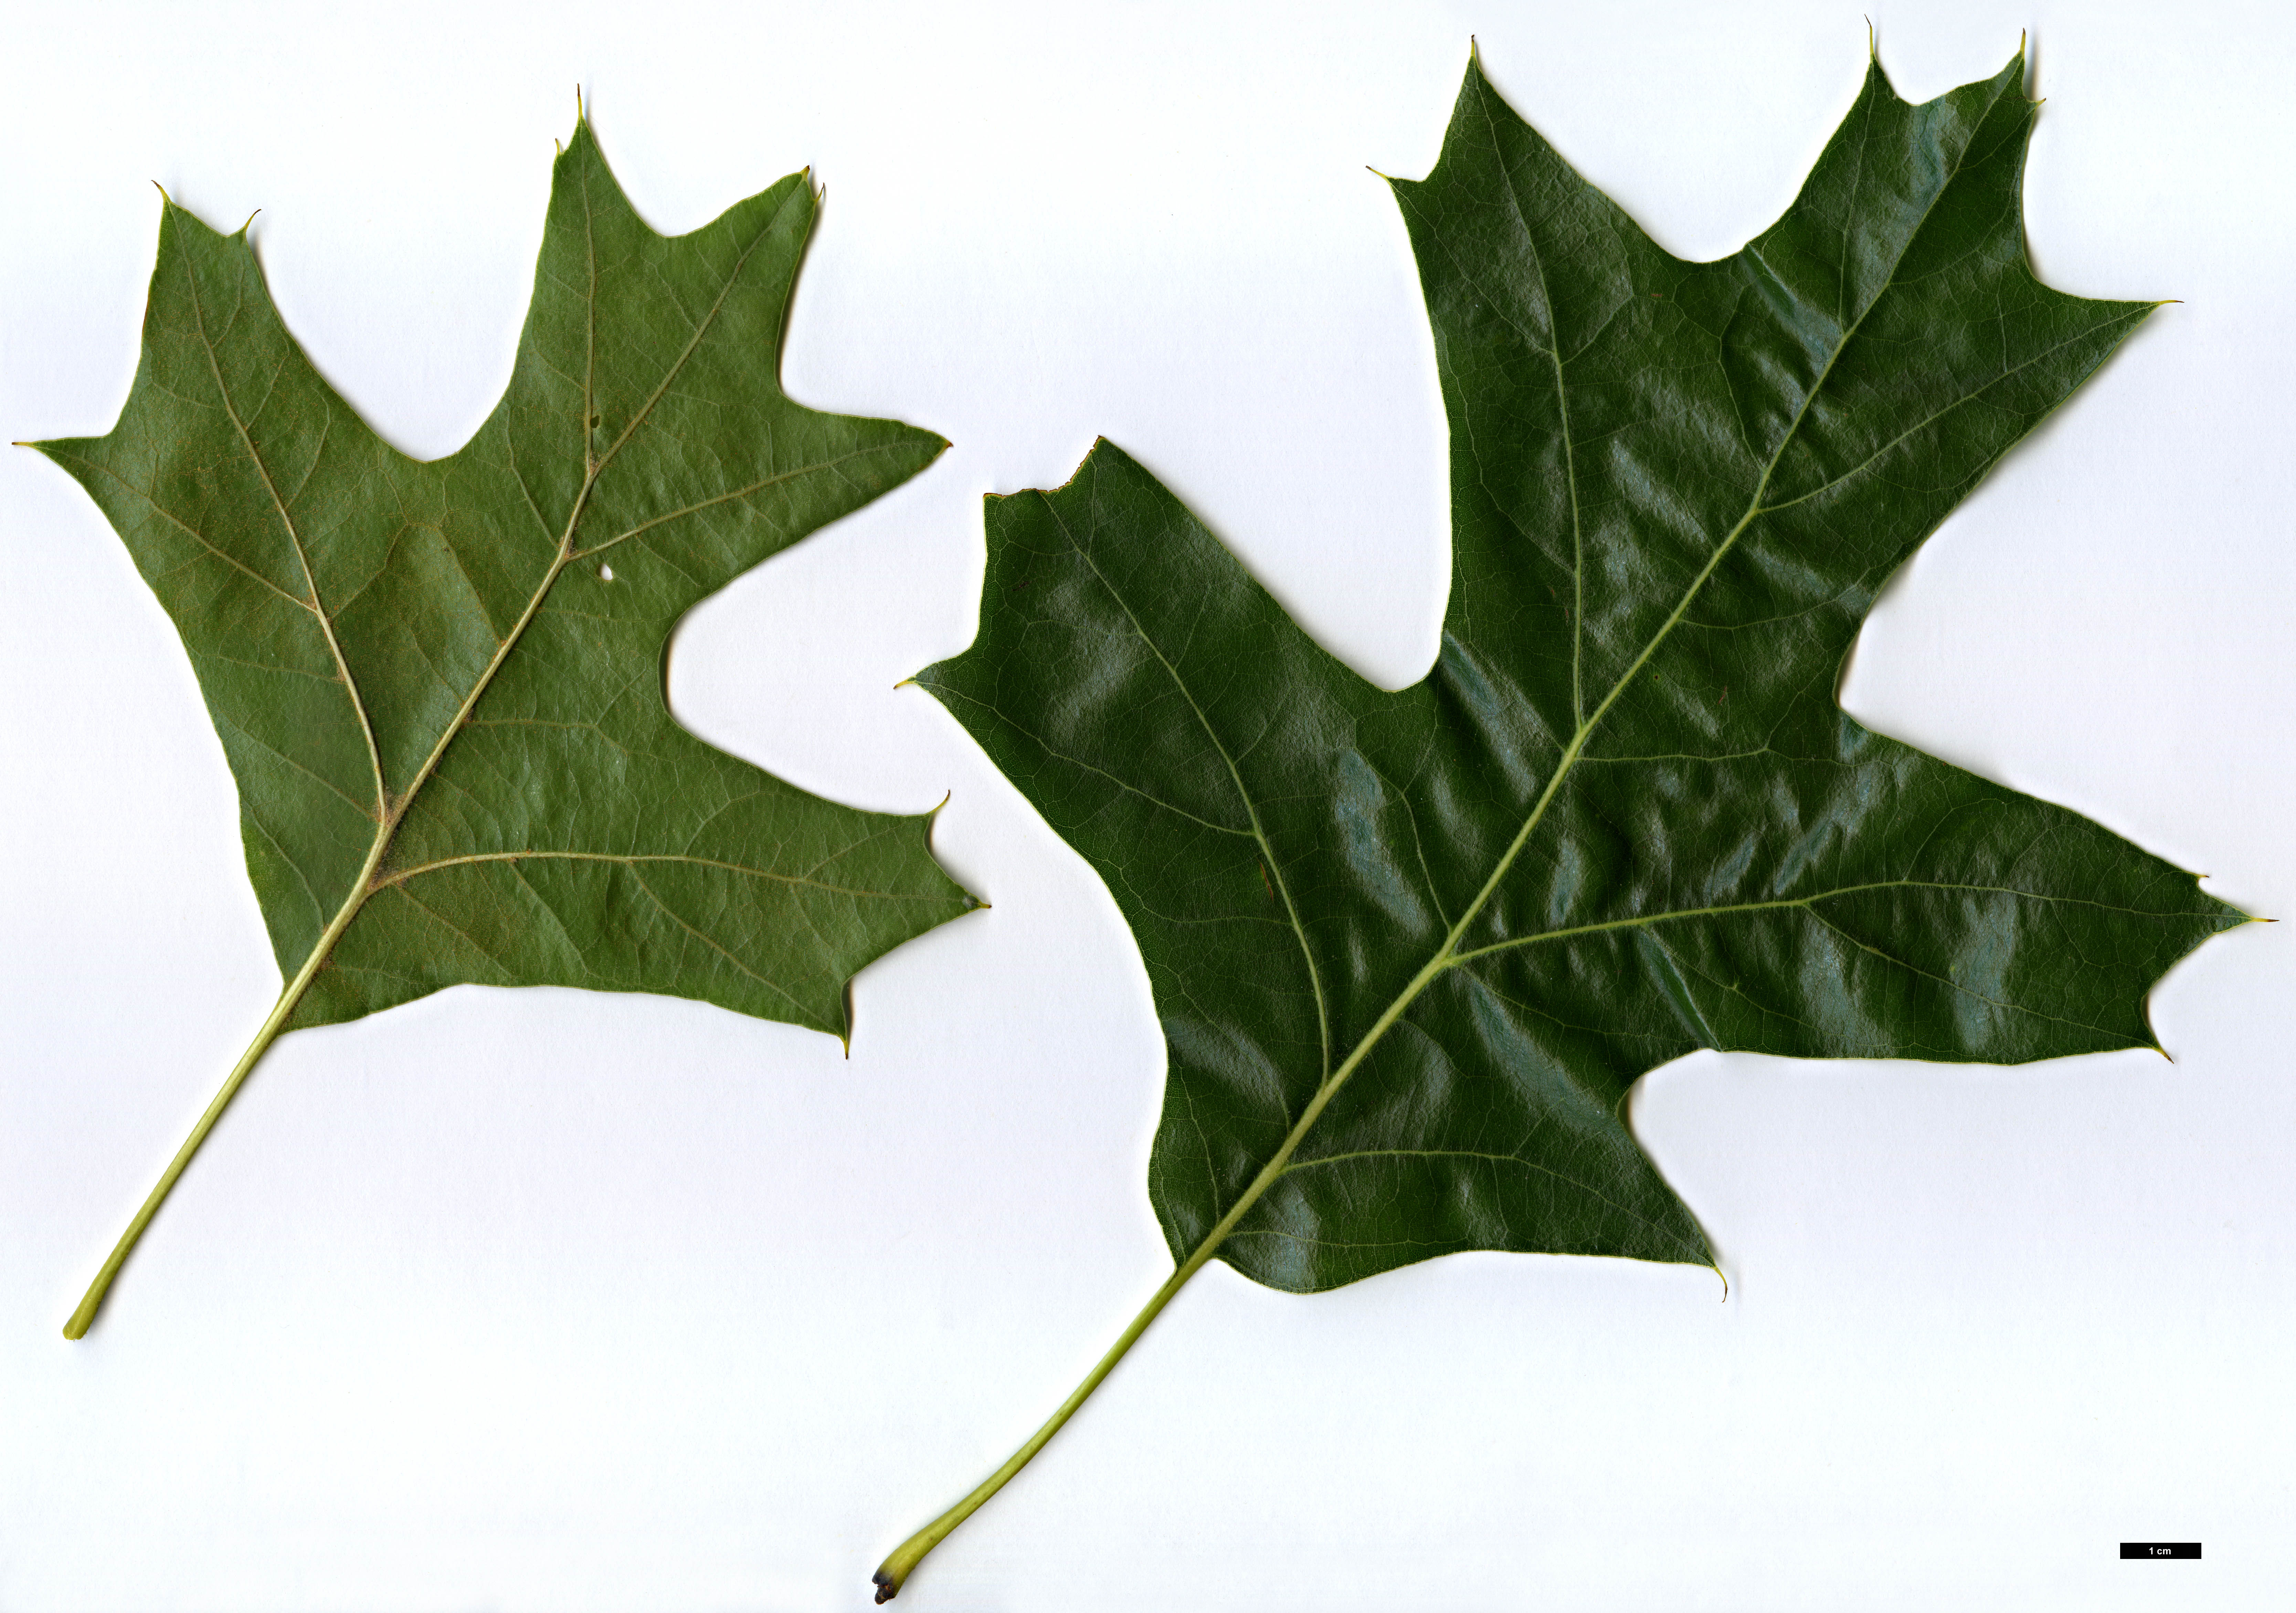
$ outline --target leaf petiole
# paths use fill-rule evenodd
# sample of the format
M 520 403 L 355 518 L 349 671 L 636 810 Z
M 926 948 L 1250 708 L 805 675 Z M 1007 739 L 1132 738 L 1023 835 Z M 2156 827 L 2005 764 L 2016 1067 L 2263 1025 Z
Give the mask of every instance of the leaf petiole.
M 251 1071 L 290 1020 L 314 977 L 373 889 L 373 877 L 389 845 L 395 823 L 386 823 L 379 833 L 351 893 L 287 987 L 126 1229 L 62 1330 L 66 1339 L 78 1340 L 85 1337 L 117 1275 L 164 1201 Z
M 1333 1097 L 1426 986 L 1455 961 L 1458 933 L 1473 915 L 1471 909 L 1438 953 L 1393 1001 L 1333 1074 L 1324 1082 L 1275 1153 L 1181 1266 L 1159 1288 L 1075 1390 L 1014 1453 L 975 1489 L 890 1553 L 872 1576 L 879 1605 L 892 1599 L 923 1559 L 1027 1465 L 1086 1402 L 1177 1293 L 1213 1256 L 1246 1214 L 1288 1169 L 1291 1159 Z
M 891 1600 L 923 1558 L 1022 1469 L 1079 1409 L 1174 1296 L 1210 1257 L 1225 1231 L 1225 1226 L 1204 1242 L 1186 1263 L 1177 1270 L 1160 1287 L 1068 1398 L 1009 1459 L 971 1493 L 890 1553 L 873 1576 L 878 1604 Z

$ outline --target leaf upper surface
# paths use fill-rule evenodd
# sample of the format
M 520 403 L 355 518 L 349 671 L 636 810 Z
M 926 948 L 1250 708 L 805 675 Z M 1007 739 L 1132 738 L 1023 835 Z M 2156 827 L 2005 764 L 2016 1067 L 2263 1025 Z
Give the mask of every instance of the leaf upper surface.
M 1862 728 L 1834 698 L 1843 661 L 1883 581 L 1988 471 L 2106 358 L 2152 305 L 2077 299 L 2039 284 L 2024 256 L 2018 194 L 2030 121 L 2021 54 L 1996 77 L 1916 106 L 1899 100 L 1877 65 L 1788 213 L 1739 252 L 1703 265 L 1668 255 L 1469 71 L 1436 169 L 1395 186 L 1419 264 L 1451 434 L 1454 572 L 1436 665 L 1410 689 L 1376 690 L 1315 645 L 1202 526 L 1136 461 L 1103 441 L 1064 488 L 990 500 L 983 621 L 972 649 L 919 675 L 1051 823 L 1103 874 L 1142 948 L 1168 1044 L 1168 1084 L 1149 1187 L 1175 1257 L 1184 1260 L 1275 1170 L 1218 1255 L 1265 1284 L 1315 1291 L 1457 1249 L 1546 1250 L 1709 1263 L 1705 1235 L 1632 1138 L 1622 1104 L 1639 1075 L 1694 1049 L 2009 1062 L 2154 1044 L 2143 1000 L 2161 974 L 2204 938 L 2244 919 L 2184 873 L 2079 815 L 2009 790 Z
M 668 711 L 665 645 L 680 615 L 744 570 L 916 474 L 947 445 L 913 426 L 807 409 L 783 394 L 776 371 L 790 292 L 817 204 L 807 178 L 792 175 L 690 235 L 665 239 L 645 226 L 614 180 L 585 120 L 557 160 L 533 299 L 505 396 L 468 445 L 445 459 L 417 463 L 386 445 L 318 375 L 280 320 L 244 232 L 226 238 L 170 202 L 165 206 L 138 373 L 119 424 L 106 437 L 37 444 L 84 485 L 114 524 L 183 636 L 238 786 L 247 863 L 283 975 L 310 975 L 288 1025 L 340 1022 L 459 983 L 570 985 L 674 993 L 842 1035 L 847 978 L 883 951 L 976 905 L 931 860 L 926 817 L 865 812 L 815 797 L 694 738 Z

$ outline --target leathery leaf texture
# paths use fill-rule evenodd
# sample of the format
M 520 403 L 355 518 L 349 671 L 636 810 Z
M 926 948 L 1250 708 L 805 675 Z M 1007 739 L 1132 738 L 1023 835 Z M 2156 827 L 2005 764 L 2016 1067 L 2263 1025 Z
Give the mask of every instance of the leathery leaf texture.
M 947 446 L 939 437 L 898 423 L 816 412 L 784 397 L 776 374 L 785 309 L 817 202 L 806 176 L 792 175 L 689 235 L 665 239 L 644 224 L 611 176 L 586 119 L 557 160 L 534 294 L 506 394 L 472 441 L 447 459 L 417 463 L 386 445 L 320 377 L 282 324 L 245 234 L 221 235 L 172 202 L 165 205 L 138 374 L 119 424 L 106 437 L 37 444 L 82 483 L 112 522 L 183 636 L 238 785 L 246 860 L 282 972 L 292 982 L 317 958 L 288 1027 L 346 1020 L 457 983 L 557 984 L 675 993 L 842 1035 L 845 980 L 884 951 L 975 905 L 930 857 L 927 817 L 870 813 L 818 799 L 694 738 L 665 704 L 666 640 L 682 613 L 742 572 L 918 473 Z
M 783 322 L 817 201 L 806 175 L 791 176 L 688 235 L 664 239 L 643 223 L 611 175 L 586 119 L 557 160 L 532 301 L 504 397 L 469 444 L 447 458 L 419 464 L 385 444 L 321 378 L 282 324 L 244 231 L 226 237 L 166 202 L 137 374 L 118 425 L 105 437 L 34 444 L 78 480 L 111 520 L 183 637 L 238 786 L 246 862 L 286 985 L 262 1029 L 154 1189 L 65 1330 L 80 1337 L 139 1235 L 269 1041 L 283 1030 L 348 1020 L 456 983 L 568 985 L 678 994 L 843 1036 L 849 976 L 887 950 L 976 905 L 930 855 L 929 818 L 862 811 L 816 798 L 696 739 L 666 706 L 667 639 L 685 611 L 750 566 L 916 474 L 947 445 L 900 423 L 816 412 L 786 398 L 777 378 Z
M 1064 488 L 990 500 L 986 597 L 977 643 L 921 676 L 1055 828 L 1102 873 L 1141 946 L 1167 1041 L 1169 1073 L 1150 1189 L 1176 1260 L 1186 1261 L 1244 1203 L 1218 1256 L 1274 1288 L 1317 1291 L 1454 1250 L 1548 1251 L 1710 1263 L 1706 1237 L 1630 1134 L 1622 1105 L 1641 1074 L 1696 1049 L 2010 1063 L 2152 1044 L 2144 995 L 2177 958 L 2245 916 L 2201 893 L 2194 878 L 2074 813 L 2006 789 L 1863 728 L 1835 700 L 1843 661 L 1882 584 L 1989 469 L 2112 353 L 2152 306 L 2066 296 L 2037 282 L 2022 248 L 2019 185 L 2032 117 L 2021 53 L 1997 76 L 1916 106 L 1898 99 L 1878 66 L 1788 212 L 1742 251 L 1710 264 L 1673 258 L 1579 176 L 1471 67 L 1434 172 L 1394 186 L 1418 261 L 1451 432 L 1453 575 L 1438 660 L 1424 681 L 1398 693 L 1371 687 L 1310 640 L 1168 491 L 1104 441 Z

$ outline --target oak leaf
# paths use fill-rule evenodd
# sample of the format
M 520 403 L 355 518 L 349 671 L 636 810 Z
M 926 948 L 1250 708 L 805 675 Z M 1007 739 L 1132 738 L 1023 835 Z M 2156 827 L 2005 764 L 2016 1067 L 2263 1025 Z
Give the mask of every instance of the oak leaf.
M 886 1561 L 881 1600 L 1054 1432 L 1182 1284 L 1214 1257 L 1275 1288 L 1315 1292 L 1456 1250 L 1541 1251 L 1710 1264 L 1708 1238 L 1628 1129 L 1625 1104 L 1641 1074 L 1702 1047 L 1801 1057 L 2021 1061 L 2152 1045 L 2144 995 L 2180 956 L 2245 916 L 2201 892 L 2194 878 L 2075 813 L 2010 790 L 1864 728 L 1835 699 L 1844 660 L 1886 580 L 2003 456 L 2095 369 L 2154 306 L 2072 297 L 2040 284 L 2027 265 L 2018 202 L 2032 113 L 2021 52 L 1998 75 L 1916 106 L 1898 99 L 1878 66 L 1784 218 L 1736 253 L 1708 264 L 1672 257 L 1565 162 L 1471 66 L 1433 173 L 1394 186 L 1417 258 L 1450 429 L 1453 577 L 1435 666 L 1409 689 L 1374 688 L 1314 643 L 1204 527 L 1136 461 L 1103 441 L 1065 487 L 989 500 L 982 623 L 971 649 L 918 675 L 1050 823 L 1102 875 L 1141 947 L 1166 1041 L 1168 1081 L 1148 1185 L 1177 1269 L 1087 1381 L 1006 1467 Z
M 141 1230 L 263 1050 L 281 1031 L 348 1020 L 457 983 L 568 985 L 677 994 L 843 1036 L 849 977 L 883 951 L 977 905 L 931 859 L 929 817 L 866 812 L 817 798 L 693 737 L 666 705 L 665 646 L 681 615 L 742 572 L 919 473 L 947 445 L 916 427 L 808 409 L 782 392 L 777 368 L 790 294 L 818 203 L 808 175 L 791 175 L 692 234 L 667 239 L 647 226 L 615 183 L 586 119 L 557 159 L 533 296 L 506 394 L 468 445 L 441 460 L 417 463 L 384 443 L 316 374 L 275 309 L 245 230 L 226 237 L 166 200 L 137 374 L 119 423 L 107 436 L 33 444 L 78 480 L 110 519 L 183 636 L 237 785 L 247 865 L 286 985 L 276 1007 L 108 1262 L 65 1331 L 79 1337 Z

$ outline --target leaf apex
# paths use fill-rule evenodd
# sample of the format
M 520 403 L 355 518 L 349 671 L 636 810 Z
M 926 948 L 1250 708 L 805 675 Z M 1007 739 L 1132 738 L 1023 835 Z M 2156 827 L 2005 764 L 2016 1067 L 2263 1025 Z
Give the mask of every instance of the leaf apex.
M 1469 60 L 1464 76 L 1465 83 L 1463 86 L 1463 95 L 1466 85 L 1479 85 L 1496 93 L 1496 86 L 1492 85 L 1488 71 L 1481 56 L 1478 39 L 1471 33 L 1470 39 Z

